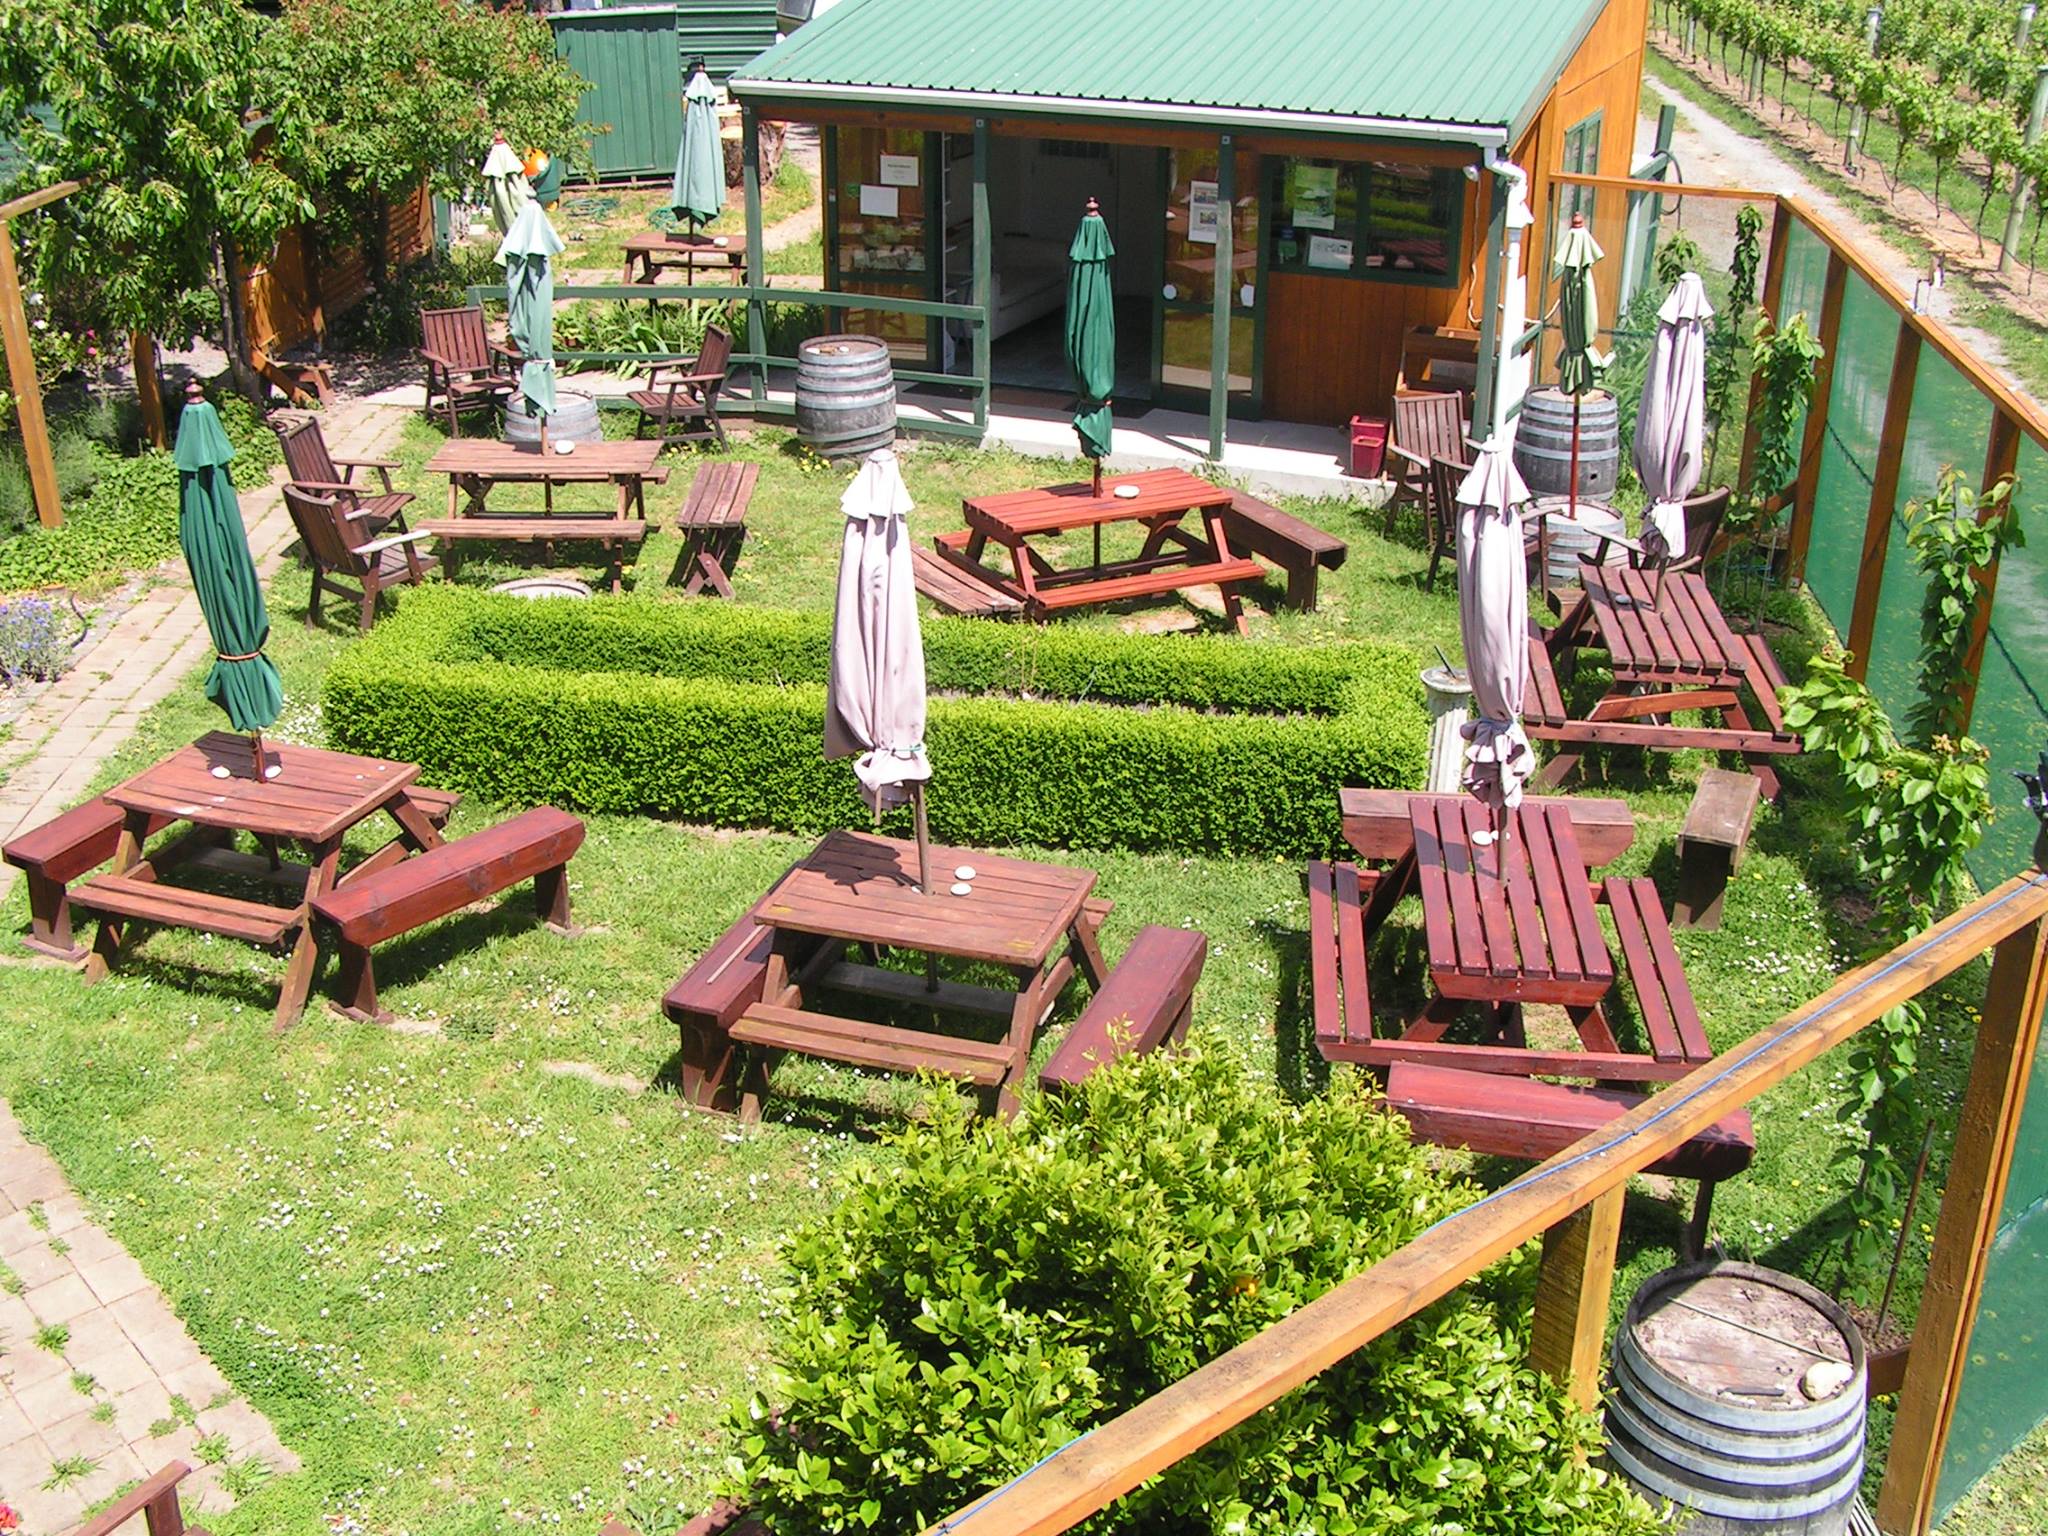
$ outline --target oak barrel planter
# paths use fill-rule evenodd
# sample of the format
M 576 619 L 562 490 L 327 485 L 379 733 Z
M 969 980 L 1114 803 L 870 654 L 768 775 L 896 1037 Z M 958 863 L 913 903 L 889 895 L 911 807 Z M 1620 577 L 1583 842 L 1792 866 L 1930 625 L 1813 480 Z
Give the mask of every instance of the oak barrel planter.
M 560 390 L 557 397 L 557 409 L 545 420 L 549 444 L 564 442 L 578 443 L 602 441 L 603 433 L 595 398 L 579 391 Z M 527 413 L 524 400 L 516 396 L 503 408 L 505 441 L 527 447 L 538 447 L 540 421 Z
M 1668 1270 L 1647 1280 L 1632 1299 L 1615 1341 L 1606 1420 L 1609 1459 L 1651 1502 L 1673 1501 L 1683 1517 L 1675 1528 L 1692 1536 L 1837 1536 L 1846 1531 L 1865 1462 L 1866 1361 L 1863 1341 L 1845 1312 L 1830 1299 L 1795 1278 L 1746 1263 L 1708 1262 Z
M 826 458 L 856 458 L 894 443 L 897 426 L 897 403 L 892 361 L 886 343 L 873 336 L 838 334 L 812 338 L 799 344 L 795 405 L 799 439 Z
M 1532 495 L 1569 495 L 1574 400 L 1552 386 L 1531 390 L 1523 400 L 1515 432 L 1514 463 Z M 1593 391 L 1580 400 L 1578 495 L 1581 500 L 1606 498 L 1616 489 L 1620 458 L 1618 415 L 1615 397 L 1604 391 Z

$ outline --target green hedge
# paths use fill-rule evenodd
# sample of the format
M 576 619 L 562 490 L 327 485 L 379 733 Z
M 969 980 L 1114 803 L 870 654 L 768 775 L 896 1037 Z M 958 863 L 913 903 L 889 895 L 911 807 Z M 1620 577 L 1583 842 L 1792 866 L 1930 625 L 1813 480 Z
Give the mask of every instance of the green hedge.
M 936 618 L 925 622 L 935 834 L 957 842 L 1307 855 L 1337 847 L 1339 785 L 1417 786 L 1424 776 L 1428 742 L 1414 655 L 1393 646 L 1346 644 L 1311 649 L 1249 644 L 1231 637 L 1158 637 Z M 710 824 L 814 831 L 864 820 L 849 765 L 822 761 L 821 740 L 829 616 L 701 603 L 539 602 L 442 587 L 405 594 L 400 610 L 332 666 L 324 689 L 327 727 L 337 746 L 423 764 L 427 781 L 502 803 L 555 803 L 596 812 L 652 812 Z

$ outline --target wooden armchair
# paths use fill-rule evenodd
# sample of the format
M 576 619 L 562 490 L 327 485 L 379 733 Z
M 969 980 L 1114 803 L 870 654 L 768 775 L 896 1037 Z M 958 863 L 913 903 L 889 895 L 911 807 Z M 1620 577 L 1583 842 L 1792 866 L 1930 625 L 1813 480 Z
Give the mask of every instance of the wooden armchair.
M 1732 500 L 1732 490 L 1726 486 L 1689 498 L 1681 503 L 1686 534 L 1685 548 L 1660 564 L 1666 573 L 1696 572 L 1702 568 L 1715 543 Z M 1589 556 L 1581 556 L 1595 564 L 1606 564 L 1610 543 L 1619 543 L 1628 550 L 1631 566 L 1641 569 L 1647 561 L 1639 541 L 1601 537 Z
M 643 438 L 649 423 L 656 425 L 660 447 L 695 441 L 714 441 L 722 448 L 727 440 L 717 413 L 717 398 L 727 379 L 732 345 L 730 334 L 718 326 L 707 327 L 699 355 L 660 364 L 650 371 L 647 389 L 631 392 L 627 398 L 637 408 L 636 439 Z
M 140 1515 L 144 1520 L 148 1536 L 209 1536 L 203 1527 L 186 1524 L 177 1491 L 177 1484 L 190 1474 L 190 1466 L 175 1459 L 73 1531 L 71 1536 L 110 1536 Z
M 397 531 L 365 539 L 362 512 L 350 513 L 339 496 L 314 494 L 294 484 L 287 484 L 282 495 L 313 570 L 306 623 L 309 628 L 319 624 L 323 590 L 359 602 L 359 628 L 365 632 L 374 625 L 378 596 L 387 588 L 418 583 L 439 561 L 433 556 L 422 557 L 415 546 L 431 534 L 406 531 L 401 513 L 394 513 L 389 521 Z
M 269 423 L 279 438 L 290 484 L 308 492 L 331 496 L 342 502 L 360 534 L 379 534 L 414 498 L 412 493 L 394 491 L 390 472 L 400 464 L 394 459 L 333 458 L 325 442 L 321 421 L 315 416 L 289 417 L 281 413 L 271 417 Z M 352 479 L 357 470 L 374 471 L 383 490 L 379 493 Z
M 1393 405 L 1394 420 L 1388 450 L 1395 487 L 1387 507 L 1385 534 L 1391 536 L 1399 506 L 1410 501 L 1423 503 L 1426 524 L 1431 516 L 1431 461 L 1439 457 L 1455 465 L 1469 466 L 1472 457 L 1467 445 L 1461 398 L 1457 393 L 1410 392 L 1397 395 Z
M 1455 573 L 1458 512 L 1458 489 L 1471 468 L 1439 457 L 1431 460 L 1431 491 L 1426 520 L 1430 541 L 1430 563 L 1425 589 L 1433 590 L 1439 562 L 1446 550 L 1451 554 Z M 1524 524 L 1524 554 L 1534 577 L 1539 580 L 1547 564 L 1547 518 L 1539 517 Z
M 481 306 L 420 311 L 422 342 L 419 352 L 426 365 L 426 410 L 431 417 L 439 398 L 451 435 L 460 435 L 460 413 L 479 407 L 493 408 L 516 388 L 516 372 L 522 360 L 517 350 L 490 339 Z

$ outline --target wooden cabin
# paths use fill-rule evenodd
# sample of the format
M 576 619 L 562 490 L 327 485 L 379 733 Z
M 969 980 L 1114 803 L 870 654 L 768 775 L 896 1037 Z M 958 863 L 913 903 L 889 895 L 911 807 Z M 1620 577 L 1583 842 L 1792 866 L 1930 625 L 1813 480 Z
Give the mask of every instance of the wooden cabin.
M 1527 172 L 1529 205 L 1542 217 L 1554 171 L 1627 175 L 1633 150 L 1648 0 L 1115 0 L 847 0 L 738 71 L 728 85 L 752 122 L 812 122 L 823 134 L 827 288 L 987 306 L 989 376 L 997 387 L 1069 391 L 1061 346 L 1068 242 L 1089 197 L 1099 201 L 1117 249 L 1119 396 L 1246 418 L 1342 423 L 1358 412 L 1385 416 L 1408 350 L 1448 353 L 1436 376 L 1491 387 L 1471 360 L 1500 341 L 1485 298 L 1500 293 L 1509 193 L 1501 159 Z M 887 336 L 903 370 L 970 375 L 978 368 L 970 325 L 891 312 L 849 311 L 847 327 Z M 1624 209 L 1580 190 L 1582 202 L 1604 247 L 1619 250 Z M 1531 267 L 1554 232 L 1536 227 Z

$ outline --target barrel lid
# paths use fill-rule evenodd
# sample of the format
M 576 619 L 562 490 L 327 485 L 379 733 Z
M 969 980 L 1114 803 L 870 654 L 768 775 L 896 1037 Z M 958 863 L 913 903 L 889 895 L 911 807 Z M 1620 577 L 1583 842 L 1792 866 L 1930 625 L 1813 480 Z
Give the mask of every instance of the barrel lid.
M 808 339 L 800 343 L 800 354 L 830 356 L 869 353 L 879 350 L 886 351 L 887 343 L 878 337 L 858 334 L 831 334 Z
M 1725 1263 L 1684 1267 L 1651 1278 L 1633 1300 L 1624 1326 L 1635 1354 L 1671 1383 L 1703 1399 L 1764 1414 L 1801 1414 L 1861 1386 L 1863 1355 L 1860 1339 L 1835 1303 L 1795 1278 L 1755 1266 Z

